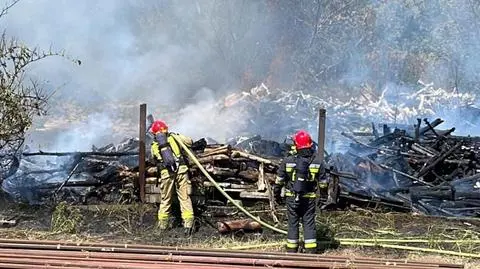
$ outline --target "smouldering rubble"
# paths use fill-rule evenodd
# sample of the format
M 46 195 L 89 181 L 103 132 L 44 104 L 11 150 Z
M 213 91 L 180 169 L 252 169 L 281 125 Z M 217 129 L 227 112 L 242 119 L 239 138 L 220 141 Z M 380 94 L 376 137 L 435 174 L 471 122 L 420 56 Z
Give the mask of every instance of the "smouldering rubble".
M 347 131 L 353 128 L 358 128 L 373 122 L 384 123 L 408 124 L 419 118 L 428 118 L 437 116 L 444 111 L 462 110 L 470 107 L 475 114 L 480 112 L 475 106 L 476 96 L 470 93 L 461 93 L 456 90 L 447 90 L 435 87 L 431 84 L 419 82 L 422 88 L 415 92 L 395 93 L 399 90 L 392 86 L 387 86 L 379 95 L 375 94 L 372 88 L 363 87 L 359 96 L 352 97 L 347 101 L 331 98 L 325 98 L 297 91 L 278 89 L 269 89 L 264 84 L 246 91 L 229 95 L 223 100 L 225 108 L 247 111 L 251 122 L 246 128 L 253 134 L 258 134 L 270 139 L 278 140 L 287 135 L 292 133 L 297 129 L 306 129 L 313 133 L 317 131 L 317 112 L 320 107 L 327 109 L 327 119 L 328 135 L 327 139 L 338 135 L 338 131 Z

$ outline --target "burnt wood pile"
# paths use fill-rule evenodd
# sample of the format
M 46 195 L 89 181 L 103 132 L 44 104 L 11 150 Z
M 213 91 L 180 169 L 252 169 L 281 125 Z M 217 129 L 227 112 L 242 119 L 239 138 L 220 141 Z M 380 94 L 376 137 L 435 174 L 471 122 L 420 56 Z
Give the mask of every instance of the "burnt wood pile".
M 266 200 L 268 201 L 272 199 L 270 190 L 271 185 L 275 180 L 275 173 L 281 160 L 275 157 L 270 158 L 250 153 L 245 150 L 226 144 L 210 144 L 199 150 L 194 151 L 199 161 L 221 187 L 235 199 L 242 200 L 250 199 L 257 200 Z M 196 199 L 206 199 L 205 194 L 214 190 L 214 185 L 210 183 L 193 162 L 189 159 L 190 165 L 190 176 L 194 190 L 194 195 Z M 146 171 L 146 196 L 147 202 L 159 202 L 159 189 L 157 169 L 153 163 L 148 160 Z M 132 169 L 123 171 L 120 174 L 124 181 L 131 185 L 138 180 L 138 171 L 136 167 Z M 216 197 L 225 202 L 224 198 L 219 195 Z
M 454 129 L 439 129 L 444 120 L 438 119 L 431 121 L 424 119 L 409 125 L 391 127 L 387 124 L 371 125 L 371 132 L 358 132 L 342 133 L 351 143 L 347 152 L 326 155 L 331 178 L 338 178 L 339 185 L 332 194 L 337 205 L 331 208 L 359 207 L 379 207 L 408 212 L 413 211 L 429 215 L 458 216 L 477 216 L 480 211 L 480 175 L 479 171 L 480 138 L 455 136 Z M 138 139 L 127 139 L 118 146 L 108 145 L 102 148 L 93 148 L 91 152 L 54 153 L 36 152 L 24 152 L 15 174 L 3 181 L 2 188 L 13 196 L 31 203 L 40 203 L 53 197 L 75 203 L 130 203 L 138 200 Z M 274 213 L 275 206 L 271 191 L 271 185 L 275 179 L 275 173 L 282 158 L 287 155 L 290 144 L 264 140 L 257 135 L 249 138 L 233 139 L 227 144 L 208 144 L 204 141 L 192 149 L 200 162 L 226 192 L 241 202 L 265 202 Z M 191 170 L 190 174 L 196 203 L 224 206 L 227 200 L 219 194 L 190 159 Z M 148 158 L 146 170 L 146 198 L 148 203 L 159 203 L 160 193 L 155 165 Z
M 2 180 L 2 189 L 16 200 L 33 204 L 37 204 L 58 200 L 67 201 L 73 203 L 94 203 L 98 202 L 115 203 L 132 201 L 136 199 L 136 190 L 123 182 L 121 172 L 136 166 L 138 162 L 138 139 L 127 139 L 116 146 L 111 144 L 101 148 L 93 147 L 91 152 L 29 152 L 27 148 L 23 153 L 13 175 Z
M 462 137 L 452 135 L 456 128 L 446 129 L 436 129 L 443 123 L 443 119 L 436 119 L 431 122 L 427 119 L 418 119 L 414 125 L 391 129 L 387 124 L 382 124 L 379 128 L 372 123 L 372 131 L 367 133 L 342 133 L 353 141 L 348 152 L 331 157 L 330 162 L 338 165 L 340 169 L 352 171 L 369 186 L 368 191 L 358 191 L 363 189 L 359 180 L 341 179 L 343 197 L 354 197 L 357 193 L 359 200 L 369 200 L 365 197 L 374 197 L 378 200 L 385 200 L 400 209 L 410 207 L 416 211 L 430 215 L 465 216 L 476 216 L 480 211 L 480 176 L 479 171 L 480 137 Z
M 42 203 L 54 199 L 77 203 L 89 204 L 98 203 L 129 203 L 138 200 L 139 195 L 138 180 L 138 139 L 129 139 L 117 146 L 112 144 L 101 148 L 93 148 L 91 152 L 24 152 L 15 174 L 3 181 L 2 188 L 8 193 L 19 200 L 31 203 Z M 262 156 L 254 153 L 260 151 L 265 152 L 265 147 L 257 147 L 262 144 L 275 145 L 278 150 L 279 143 L 262 140 L 258 137 L 253 137 L 240 143 L 224 144 L 212 144 L 197 148 L 194 152 L 200 162 L 226 192 L 236 199 L 241 200 L 247 199 L 272 201 L 270 189 L 271 184 L 275 179 L 275 175 L 280 159 L 276 157 Z M 213 186 L 190 159 L 190 174 L 196 199 L 205 201 L 206 195 L 214 190 Z M 147 202 L 158 203 L 160 191 L 157 176 L 157 169 L 149 157 L 147 161 L 146 174 L 146 194 Z M 219 199 L 225 202 L 223 197 L 216 195 Z

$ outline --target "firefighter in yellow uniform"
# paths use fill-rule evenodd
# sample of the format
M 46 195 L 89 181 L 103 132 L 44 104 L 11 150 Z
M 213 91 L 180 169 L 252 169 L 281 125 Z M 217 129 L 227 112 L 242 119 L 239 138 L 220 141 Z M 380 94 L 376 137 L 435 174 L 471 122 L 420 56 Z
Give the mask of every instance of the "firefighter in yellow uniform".
M 194 215 L 191 198 L 192 187 L 188 172 L 187 160 L 182 152 L 180 147 L 173 136 L 168 131 L 168 127 L 163 121 L 155 121 L 151 127 L 151 131 L 154 136 L 153 142 L 151 146 L 151 152 L 157 166 L 158 177 L 160 182 L 161 196 L 161 200 L 158 215 L 158 227 L 163 230 L 169 228 L 172 200 L 173 190 L 174 184 L 176 188 L 176 192 L 179 202 L 183 224 L 186 233 L 191 234 L 193 231 Z M 184 135 L 176 134 L 177 138 L 189 148 L 192 144 L 192 139 Z

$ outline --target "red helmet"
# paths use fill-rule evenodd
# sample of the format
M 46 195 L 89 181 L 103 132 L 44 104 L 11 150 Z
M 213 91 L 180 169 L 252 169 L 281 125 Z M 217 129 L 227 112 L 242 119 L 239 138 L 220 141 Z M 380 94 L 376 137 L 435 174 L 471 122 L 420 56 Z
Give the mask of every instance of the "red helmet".
M 297 149 L 301 149 L 308 148 L 312 147 L 313 143 L 312 139 L 309 133 L 303 130 L 300 130 L 295 134 L 293 139 L 296 147 Z
M 157 120 L 157 121 L 154 122 L 151 127 L 151 132 L 155 134 L 159 132 L 166 133 L 168 131 L 168 127 L 165 122 Z

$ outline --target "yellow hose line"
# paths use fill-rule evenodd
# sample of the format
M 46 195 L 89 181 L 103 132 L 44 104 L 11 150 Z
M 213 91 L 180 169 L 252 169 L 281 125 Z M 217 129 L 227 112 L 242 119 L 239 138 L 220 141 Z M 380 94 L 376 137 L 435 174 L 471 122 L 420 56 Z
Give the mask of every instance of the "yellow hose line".
M 437 240 L 415 239 L 373 239 L 367 238 L 363 239 L 355 238 L 340 238 L 330 241 L 319 241 L 318 244 L 331 244 L 336 241 L 340 243 L 340 245 L 345 245 L 359 243 L 456 243 L 460 244 L 465 243 L 480 243 L 480 240 Z M 268 243 L 252 245 L 237 246 L 231 247 L 223 247 L 220 249 L 230 249 L 234 250 L 249 249 L 257 248 L 274 247 L 283 245 L 285 243 L 279 242 L 275 242 L 273 243 Z
M 198 167 L 207 178 L 220 192 L 224 196 L 241 211 L 254 220 L 258 222 L 262 225 L 272 230 L 282 234 L 287 234 L 287 231 L 277 228 L 263 221 L 259 218 L 253 215 L 240 205 L 224 191 L 220 185 L 214 180 L 198 160 L 194 154 L 190 150 L 176 135 L 172 134 L 172 135 L 177 142 L 185 151 L 191 159 Z
M 461 243 L 468 244 L 466 243 L 472 244 L 476 244 L 480 243 L 480 240 L 476 239 L 469 240 L 469 239 L 429 239 L 400 239 L 378 238 L 379 239 L 371 238 L 339 238 L 341 239 L 336 239 L 337 241 L 344 242 L 354 242 L 387 243 L 452 243 L 463 244 Z
M 470 253 L 466 253 L 454 251 L 449 251 L 445 250 L 435 249 L 416 247 L 406 246 L 387 244 L 365 243 L 361 242 L 340 242 L 341 245 L 360 246 L 380 247 L 387 248 L 403 250 L 414 251 L 428 252 L 433 253 L 451 255 L 464 257 L 479 258 L 480 258 L 480 254 Z
M 340 241 L 340 245 L 345 246 L 352 246 L 375 247 L 380 247 L 394 249 L 425 252 L 441 254 L 456 256 L 465 257 L 476 258 L 480 258 L 480 254 L 459 252 L 455 251 L 451 251 L 436 249 L 416 247 L 398 245 L 388 244 L 379 244 L 367 242 L 360 242 L 344 241 L 338 240 Z M 261 248 L 276 247 L 284 245 L 284 243 L 271 243 L 241 246 L 225 247 L 219 249 L 244 250 L 253 249 L 257 248 Z M 329 241 L 325 243 L 330 243 Z
M 223 195 L 233 204 L 240 210 L 248 216 L 262 225 L 272 230 L 283 234 L 287 234 L 286 230 L 282 230 L 271 225 L 263 221 L 259 218 L 253 215 L 249 212 L 243 207 L 236 203 L 234 199 L 229 196 L 221 187 L 210 175 L 198 160 L 196 157 L 189 149 L 177 136 L 172 134 L 172 135 L 193 161 L 207 178 L 220 192 Z M 340 239 L 340 245 L 367 246 L 389 248 L 405 250 L 417 251 L 430 252 L 435 253 L 452 255 L 459 256 L 476 258 L 480 258 L 480 254 L 466 253 L 451 251 L 432 249 L 423 248 L 406 246 L 383 244 L 372 243 L 358 242 L 353 242 Z M 268 244 L 262 246 L 273 246 L 282 244 L 284 243 L 274 243 Z M 251 247 L 259 247 L 259 245 Z M 249 247 L 245 246 L 245 250 Z

